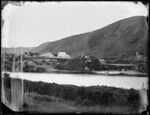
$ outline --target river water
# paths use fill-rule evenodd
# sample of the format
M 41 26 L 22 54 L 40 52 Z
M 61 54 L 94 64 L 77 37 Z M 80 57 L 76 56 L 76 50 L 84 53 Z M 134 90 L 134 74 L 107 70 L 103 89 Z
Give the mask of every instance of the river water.
M 12 72 L 8 72 L 6 73 L 10 73 L 10 77 L 17 78 L 19 78 L 34 81 L 41 81 L 50 83 L 67 84 L 75 85 L 80 86 L 93 86 L 97 85 L 102 86 L 111 86 L 115 87 L 131 89 L 130 88 L 138 89 L 142 89 L 142 87 L 147 89 L 148 87 L 148 77 L 140 77 L 122 76 L 108 76 L 102 75 L 84 74 L 66 74 L 48 73 L 30 73 Z

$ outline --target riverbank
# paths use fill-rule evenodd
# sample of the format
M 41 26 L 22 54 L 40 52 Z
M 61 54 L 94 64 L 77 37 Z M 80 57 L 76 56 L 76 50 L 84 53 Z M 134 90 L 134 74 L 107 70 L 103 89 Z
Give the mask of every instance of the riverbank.
M 97 75 L 112 76 L 121 76 L 119 75 L 126 76 L 141 77 L 147 77 L 148 74 L 147 73 L 143 73 L 135 71 L 79 71 L 73 70 L 75 71 L 65 70 L 51 69 L 47 69 L 46 72 L 22 72 L 25 73 L 50 73 L 65 74 L 92 74 Z M 9 73 L 11 71 L 4 71 L 1 73 L 5 73 L 5 72 Z
M 134 71 L 78 71 L 74 70 L 74 71 L 67 70 L 63 70 L 51 69 L 47 69 L 46 72 L 42 72 L 45 73 L 60 73 L 61 75 L 61 73 L 65 74 L 69 73 L 70 74 L 93 74 L 98 75 L 113 76 L 120 76 L 120 75 L 124 76 L 128 76 L 141 77 L 146 77 L 147 75 L 147 73 L 145 73 Z

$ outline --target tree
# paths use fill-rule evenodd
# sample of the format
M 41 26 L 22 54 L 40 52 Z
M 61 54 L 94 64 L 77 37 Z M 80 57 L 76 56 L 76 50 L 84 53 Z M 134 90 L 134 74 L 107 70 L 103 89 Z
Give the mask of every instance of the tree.
M 133 89 L 131 89 L 128 97 L 128 100 L 132 106 L 137 107 L 140 105 L 140 96 L 138 92 L 139 91 L 137 91 Z
M 56 56 L 54 57 L 57 57 L 59 55 L 56 53 L 52 55 Z
M 86 65 L 85 59 L 75 58 L 77 59 L 68 60 L 67 65 L 66 63 L 65 69 L 70 70 L 74 70 L 83 71 Z
M 10 77 L 9 74 L 5 73 L 4 72 L 4 77 Z
M 35 53 L 29 52 L 29 56 L 33 56 L 34 54 Z
M 94 58 L 95 59 L 91 59 L 91 62 L 87 62 L 87 67 L 91 70 L 101 70 L 101 65 L 98 59 Z

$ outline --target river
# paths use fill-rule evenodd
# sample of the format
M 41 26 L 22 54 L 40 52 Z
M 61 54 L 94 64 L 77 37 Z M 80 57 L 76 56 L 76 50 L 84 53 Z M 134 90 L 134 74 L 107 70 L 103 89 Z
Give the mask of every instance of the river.
M 147 89 L 148 87 L 148 77 L 142 77 L 120 76 L 109 76 L 103 75 L 85 74 L 66 74 L 48 73 L 30 73 L 12 72 L 8 72 L 6 73 L 10 73 L 10 77 L 17 78 L 19 78 L 34 81 L 41 81 L 50 83 L 67 84 L 75 85 L 80 86 L 93 86 L 97 85 L 102 86 L 110 86 L 129 89 L 131 88 L 136 89 L 142 89 L 142 86 Z

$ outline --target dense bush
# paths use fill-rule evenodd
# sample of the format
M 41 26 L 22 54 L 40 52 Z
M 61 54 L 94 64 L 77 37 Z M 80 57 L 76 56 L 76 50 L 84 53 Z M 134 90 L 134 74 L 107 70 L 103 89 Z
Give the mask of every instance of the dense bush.
M 37 67 L 35 71 L 38 72 L 45 72 L 47 70 L 45 68 Z
M 12 71 L 12 62 L 10 61 L 5 61 L 4 65 L 4 69 L 8 71 Z
M 93 104 L 93 102 L 92 101 L 87 99 L 86 97 L 85 99 L 83 99 L 80 103 L 83 105 L 88 106 L 92 106 Z
M 65 70 L 64 65 L 62 64 L 57 64 L 56 63 L 55 68 L 61 70 Z
M 139 94 L 137 90 L 131 89 L 130 90 L 118 88 L 102 86 L 101 86 L 81 87 L 68 85 L 60 85 L 53 83 L 34 82 L 25 80 L 25 84 L 26 88 L 29 92 L 36 92 L 43 95 L 55 96 L 61 98 L 62 98 L 65 100 L 75 101 L 76 104 L 89 106 L 96 105 L 102 105 L 106 106 L 111 105 L 131 105 L 134 107 L 136 107 L 140 105 L 140 99 Z
M 101 70 L 102 69 L 102 65 L 100 64 L 99 60 L 94 58 L 94 59 L 91 60 L 91 62 L 87 62 L 87 67 L 91 70 Z
M 83 71 L 86 65 L 85 59 L 77 58 L 76 59 L 68 60 L 68 62 L 65 67 L 66 70 L 76 70 Z
M 27 92 L 35 92 L 38 94 L 50 96 L 52 96 L 64 99 L 65 100 L 74 101 L 76 105 L 92 106 L 97 105 L 108 106 L 115 105 L 119 106 L 124 105 L 131 106 L 135 108 L 138 108 L 140 105 L 140 98 L 139 93 L 137 90 L 131 89 L 124 89 L 111 87 L 101 86 L 97 86 L 83 87 L 85 86 L 80 87 L 72 85 L 60 85 L 53 83 L 46 83 L 39 81 L 41 82 L 36 82 L 25 80 L 24 81 L 24 91 Z M 4 79 L 4 84 L 5 88 L 11 88 L 11 79 L 15 79 L 14 78 L 6 77 Z M 43 97 L 37 99 L 40 101 L 48 101 L 50 102 L 51 100 L 52 99 Z
M 90 60 L 92 61 L 88 62 L 87 63 L 87 59 L 83 58 L 74 58 L 76 59 L 72 59 L 65 61 L 65 64 L 63 61 L 59 61 L 55 66 L 56 69 L 65 70 L 71 70 L 84 71 L 84 70 L 86 66 L 90 69 L 88 70 L 93 70 L 97 71 L 101 70 L 105 70 L 105 66 L 100 63 L 98 59 L 94 58 Z
M 140 102 L 136 100 L 139 100 L 140 98 L 140 96 L 138 92 L 137 93 L 134 89 L 130 89 L 132 90 L 129 90 L 129 96 L 128 97 L 129 103 L 136 107 L 140 104 Z

